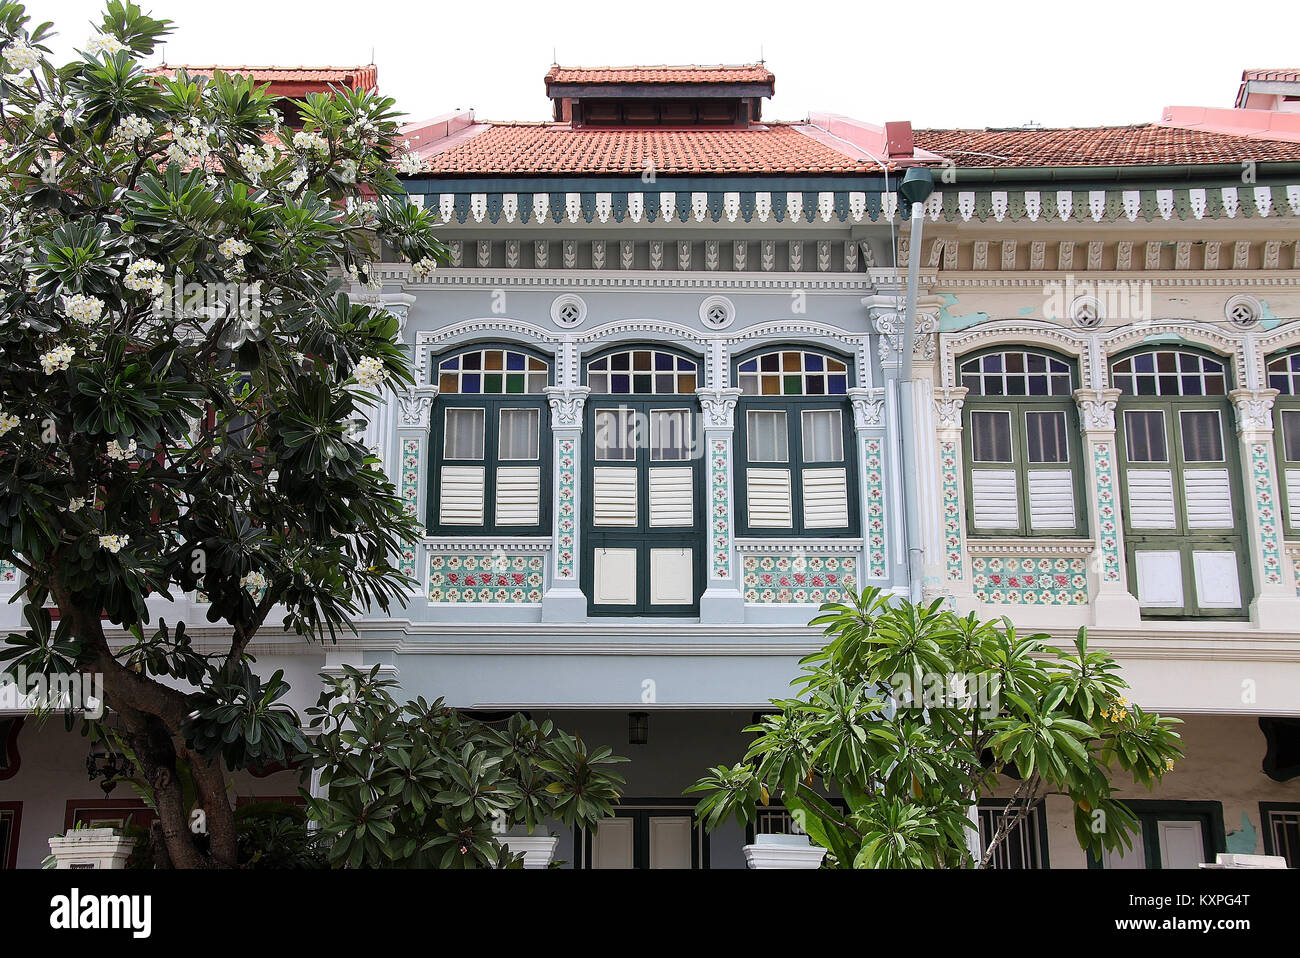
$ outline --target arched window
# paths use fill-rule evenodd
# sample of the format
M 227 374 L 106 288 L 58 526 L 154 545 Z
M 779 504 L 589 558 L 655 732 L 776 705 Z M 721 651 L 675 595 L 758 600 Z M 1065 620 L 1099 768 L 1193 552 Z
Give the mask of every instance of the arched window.
M 735 379 L 742 392 L 737 412 L 737 485 L 745 490 L 737 509 L 738 532 L 744 536 L 853 535 L 857 527 L 852 426 L 847 396 L 849 385 L 849 360 L 826 352 L 786 347 L 740 358 L 735 365 Z
M 745 360 L 737 365 L 737 383 L 744 396 L 787 396 L 846 395 L 848 386 L 847 362 L 822 353 L 805 350 L 780 350 L 765 353 Z
M 619 351 L 591 360 L 587 366 L 587 383 L 593 395 L 693 395 L 698 387 L 698 362 L 694 359 L 664 350 L 645 348 Z
M 541 394 L 548 383 L 548 366 L 545 360 L 514 350 L 498 348 L 475 348 L 442 360 L 438 364 L 438 387 L 440 395 L 461 394 Z
M 968 390 L 963 411 L 966 440 L 964 445 L 967 474 L 967 513 L 969 530 L 975 536 L 1081 536 L 1086 534 L 1078 417 L 1073 395 L 1075 376 L 1073 365 L 1061 357 L 1030 349 L 1014 348 L 987 352 L 960 361 L 960 383 Z
M 1130 583 L 1145 617 L 1243 617 L 1247 605 L 1248 565 L 1243 528 L 1241 479 L 1227 394 L 1231 386 L 1225 361 L 1188 348 L 1147 349 L 1113 361 L 1110 378 L 1121 393 L 1117 411 L 1118 442 L 1123 486 L 1123 511 Z
M 1112 365 L 1112 383 L 1125 396 L 1224 396 L 1227 392 L 1224 362 L 1200 354 L 1174 350 L 1152 350 L 1118 360 Z
M 1285 530 L 1294 537 L 1300 529 L 1300 349 L 1269 359 L 1267 363 L 1267 382 L 1269 387 L 1279 391 L 1274 407 L 1275 445 L 1282 481 Z
M 704 582 L 706 512 L 703 499 L 703 434 L 697 422 L 700 360 L 671 349 L 646 346 L 617 349 L 588 359 L 584 371 L 591 393 L 585 408 L 583 502 L 588 504 L 583 539 L 582 583 L 591 615 L 697 615 Z
M 544 358 L 517 349 L 490 346 L 467 349 L 437 361 L 438 395 L 433 423 L 430 528 L 439 533 L 539 534 L 549 531 L 550 429 L 544 389 L 549 381 L 549 364 Z

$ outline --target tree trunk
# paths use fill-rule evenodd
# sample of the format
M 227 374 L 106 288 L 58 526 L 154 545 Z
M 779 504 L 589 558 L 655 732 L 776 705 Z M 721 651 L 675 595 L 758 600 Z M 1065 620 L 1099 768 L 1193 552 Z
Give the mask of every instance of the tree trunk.
M 158 819 L 157 830 L 172 868 L 237 868 L 237 846 L 234 817 L 227 792 L 224 771 L 218 760 L 207 760 L 187 747 L 181 728 L 189 709 L 186 693 L 128 669 L 114 657 L 105 637 L 100 617 L 77 607 L 70 594 L 55 580 L 50 588 L 62 615 L 72 621 L 74 635 L 82 641 L 89 660 L 81 667 L 102 673 L 105 705 L 119 715 L 137 761 L 139 773 L 153 791 Z M 182 780 L 177 771 L 178 758 L 188 763 L 199 808 L 204 809 L 209 845 L 205 852 L 191 828 Z

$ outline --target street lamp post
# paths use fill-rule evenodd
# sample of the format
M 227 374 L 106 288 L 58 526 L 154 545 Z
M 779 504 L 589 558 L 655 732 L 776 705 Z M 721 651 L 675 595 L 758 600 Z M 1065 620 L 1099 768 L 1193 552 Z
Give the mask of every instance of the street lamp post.
M 902 458 L 902 476 L 914 476 L 918 466 L 912 364 L 916 325 L 917 292 L 924 216 L 923 206 L 933 191 L 933 177 L 928 168 L 915 166 L 908 169 L 898 190 L 910 207 L 910 248 L 906 292 L 903 339 L 899 370 L 899 403 Z M 922 597 L 922 550 L 921 546 L 918 496 L 904 485 L 902 490 L 908 553 L 908 574 L 909 596 L 912 602 L 919 603 Z

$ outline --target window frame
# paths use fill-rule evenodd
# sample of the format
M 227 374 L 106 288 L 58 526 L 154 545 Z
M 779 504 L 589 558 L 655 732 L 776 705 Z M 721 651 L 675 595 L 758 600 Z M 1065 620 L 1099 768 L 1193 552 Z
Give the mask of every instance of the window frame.
M 955 359 L 955 375 L 960 382 L 962 364 L 990 355 L 1019 352 L 1042 355 L 1067 365 L 1071 388 L 1069 395 L 1028 396 L 990 396 L 967 393 L 962 407 L 964 509 L 967 534 L 972 539 L 1026 538 L 1089 538 L 1090 532 L 1082 435 L 1077 403 L 1073 395 L 1079 381 L 1077 360 L 1038 346 L 1004 345 L 964 354 Z M 973 472 L 991 464 L 1015 471 L 1018 519 L 1016 528 L 980 528 L 975 525 Z M 1034 529 L 1030 521 L 1029 471 L 1059 471 L 1063 466 L 1070 472 L 1074 503 L 1075 525 L 1069 528 Z M 1028 459 L 1028 413 L 1032 412 L 1061 412 L 1065 414 L 1067 463 L 1030 463 Z M 1005 411 L 1011 415 L 1011 437 L 1012 461 L 1008 463 L 975 462 L 972 422 L 975 413 Z
M 1280 512 L 1282 519 L 1282 539 L 1300 540 L 1300 514 L 1292 514 L 1287 477 L 1288 464 L 1300 473 L 1300 459 L 1287 460 L 1283 422 L 1283 414 L 1289 412 L 1300 414 L 1300 392 L 1279 392 L 1273 403 L 1274 451 L 1278 475 L 1278 487 L 1280 495 Z M 1300 347 L 1293 347 L 1271 354 L 1265 358 L 1265 382 L 1271 388 L 1277 388 L 1272 385 L 1274 375 L 1286 375 L 1292 378 L 1300 378 L 1300 371 L 1275 374 L 1268 369 L 1269 365 L 1279 360 L 1300 356 Z M 1296 526 L 1292 525 L 1293 519 L 1297 522 Z
M 1246 527 L 1244 475 L 1234 429 L 1230 393 L 1233 387 L 1230 359 L 1198 349 L 1178 349 L 1212 359 L 1224 366 L 1225 388 L 1224 395 L 1120 395 L 1116 407 L 1116 441 L 1128 587 L 1133 597 L 1138 598 L 1137 547 L 1163 547 L 1160 551 L 1179 552 L 1184 604 L 1179 607 L 1140 607 L 1143 620 L 1200 620 L 1247 621 L 1253 597 L 1252 560 Z M 1185 456 L 1181 412 L 1218 411 L 1224 455 L 1223 466 L 1228 472 L 1233 521 L 1232 529 L 1190 529 L 1187 525 L 1185 474 L 1188 465 Z M 1126 413 L 1133 411 L 1160 411 L 1164 416 L 1167 463 L 1137 463 L 1136 469 L 1165 465 L 1171 471 L 1174 497 L 1175 528 L 1166 530 L 1134 528 L 1127 492 L 1130 467 Z M 1199 606 L 1192 552 L 1205 550 L 1206 546 L 1214 547 L 1209 551 L 1232 551 L 1236 554 L 1241 604 L 1237 609 Z M 1145 347 L 1109 358 L 1108 369 L 1117 361 L 1134 357 L 1141 353 L 1168 349 Z M 1205 468 L 1215 464 L 1192 462 L 1191 469 Z
M 1226 851 L 1226 834 L 1224 824 L 1222 803 L 1218 801 L 1193 800 L 1119 799 L 1138 820 L 1143 843 L 1144 870 L 1160 870 L 1164 868 L 1159 857 L 1158 823 L 1164 821 L 1196 821 L 1201 824 L 1203 849 L 1206 862 L 1214 862 L 1217 854 Z M 1089 850 L 1086 855 L 1088 869 L 1105 870 L 1102 860 Z
M 1045 870 L 1050 868 L 1049 837 L 1047 818 L 1047 802 L 1041 799 L 1031 805 L 1027 814 L 1015 828 L 1024 830 L 1034 841 L 1036 863 L 1026 870 Z M 986 812 L 990 817 L 989 827 L 993 828 L 997 822 L 997 818 L 1007 806 L 1010 799 L 987 798 L 979 800 L 977 807 L 980 829 L 981 855 L 986 848 L 986 840 L 984 829 Z M 1007 847 L 1005 838 L 998 851 L 1004 851 Z M 991 868 L 998 869 L 995 853 L 995 862 L 990 864 Z M 1020 869 L 999 869 L 1003 870 L 1022 870 Z
M 860 533 L 859 496 L 859 455 L 851 404 L 846 395 L 828 394 L 765 396 L 761 395 L 740 395 L 735 413 L 733 481 L 733 506 L 736 537 L 782 538 L 857 537 Z M 808 527 L 804 519 L 803 474 L 805 469 L 836 468 L 834 462 L 810 462 L 805 459 L 803 437 L 803 413 L 832 409 L 840 413 L 847 499 L 848 523 L 843 527 Z M 747 472 L 751 468 L 790 469 L 791 525 L 787 527 L 749 526 Z M 786 414 L 786 460 L 782 462 L 750 460 L 748 456 L 748 413 L 778 411 Z M 788 351 L 812 352 L 846 363 L 848 389 L 854 388 L 855 365 L 852 357 L 811 343 L 784 348 L 779 344 L 767 344 L 732 358 L 732 382 L 738 382 L 740 364 L 766 353 Z
M 553 448 L 548 398 L 544 393 L 480 393 L 437 393 L 431 414 L 428 457 L 429 477 L 425 496 L 426 506 L 425 531 L 427 535 L 441 537 L 498 536 L 549 536 L 552 528 Z M 484 501 L 483 524 L 442 524 L 438 507 L 442 470 L 447 465 L 474 464 L 484 468 Z M 497 474 L 501 468 L 519 468 L 534 461 L 539 469 L 538 523 L 525 525 L 496 524 Z M 447 409 L 481 407 L 484 411 L 483 457 L 477 460 L 448 459 L 445 455 L 445 422 Z M 501 410 L 514 408 L 538 410 L 538 456 L 536 460 L 500 458 Z M 467 344 L 430 359 L 432 375 L 436 384 L 440 364 L 460 354 L 492 349 L 516 352 L 547 363 L 547 384 L 552 382 L 553 359 L 544 354 L 516 344 L 490 342 Z
M 1282 852 L 1278 850 L 1271 818 L 1274 813 L 1293 815 L 1300 819 L 1300 802 L 1260 801 L 1259 805 L 1260 815 L 1260 827 L 1263 834 L 1263 844 L 1264 854 L 1277 856 L 1286 857 Z M 1293 868 L 1300 867 L 1300 844 L 1295 850 L 1296 861 L 1288 861 L 1288 867 Z
M 709 564 L 708 533 L 710 526 L 705 493 L 707 479 L 705 441 L 698 394 L 704 374 L 705 358 L 680 349 L 657 343 L 630 343 L 622 342 L 580 358 L 582 383 L 588 384 L 588 364 L 615 354 L 642 350 L 667 353 L 695 363 L 696 391 L 668 393 L 590 393 L 585 401 L 582 441 L 581 500 L 585 504 L 581 518 L 582 559 L 579 565 L 580 588 L 586 598 L 588 617 L 698 617 Z M 596 526 L 594 519 L 594 469 L 600 465 L 631 467 L 637 470 L 637 523 L 632 526 Z M 692 526 L 652 526 L 650 522 L 649 470 L 653 467 L 692 469 Z M 656 604 L 651 602 L 651 549 L 692 549 L 692 602 L 688 604 Z M 636 601 L 631 604 L 600 604 L 595 602 L 595 555 L 598 548 L 636 550 Z M 597 460 L 595 454 L 595 421 L 596 413 L 622 407 L 644 418 L 645 432 L 631 459 Z M 653 460 L 650 438 L 650 413 L 685 408 L 689 417 L 692 445 L 702 454 L 680 459 Z

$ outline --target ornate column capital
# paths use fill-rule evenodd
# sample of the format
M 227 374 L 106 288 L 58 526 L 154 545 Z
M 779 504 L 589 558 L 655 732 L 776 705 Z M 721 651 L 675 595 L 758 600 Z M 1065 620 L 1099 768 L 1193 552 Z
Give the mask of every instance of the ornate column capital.
M 1229 396 L 1234 408 L 1238 435 L 1247 441 L 1258 440 L 1268 441 L 1272 439 L 1273 425 L 1271 411 L 1279 391 L 1271 388 L 1262 388 L 1256 389 L 1241 388 L 1230 391 Z
M 878 350 L 882 364 L 898 365 L 904 337 L 905 318 L 902 310 L 870 307 L 873 326 L 879 337 Z M 936 343 L 938 328 L 937 314 L 931 312 L 918 310 L 913 347 L 913 359 L 928 362 L 933 360 L 936 354 Z
M 1115 388 L 1102 389 L 1078 389 L 1073 394 L 1079 410 L 1081 425 L 1084 431 L 1099 431 L 1112 432 L 1116 429 L 1115 412 L 1121 391 Z
M 934 393 L 933 402 L 939 433 L 946 437 L 952 437 L 960 433 L 962 426 L 961 413 L 968 390 L 966 387 L 943 387 Z
M 847 390 L 853 408 L 855 427 L 859 430 L 884 427 L 884 388 L 872 388 L 854 387 Z
M 432 406 L 438 391 L 437 387 L 432 385 L 425 385 L 412 388 L 397 394 L 398 414 L 398 428 L 421 428 L 426 430 L 430 428 Z
M 549 386 L 544 389 L 552 414 L 551 425 L 553 429 L 565 428 L 570 429 L 581 428 L 585 403 L 591 388 L 584 386 Z
M 705 429 L 734 429 L 734 415 L 737 404 L 742 392 L 738 387 L 722 388 L 704 387 L 696 390 L 703 414 Z

